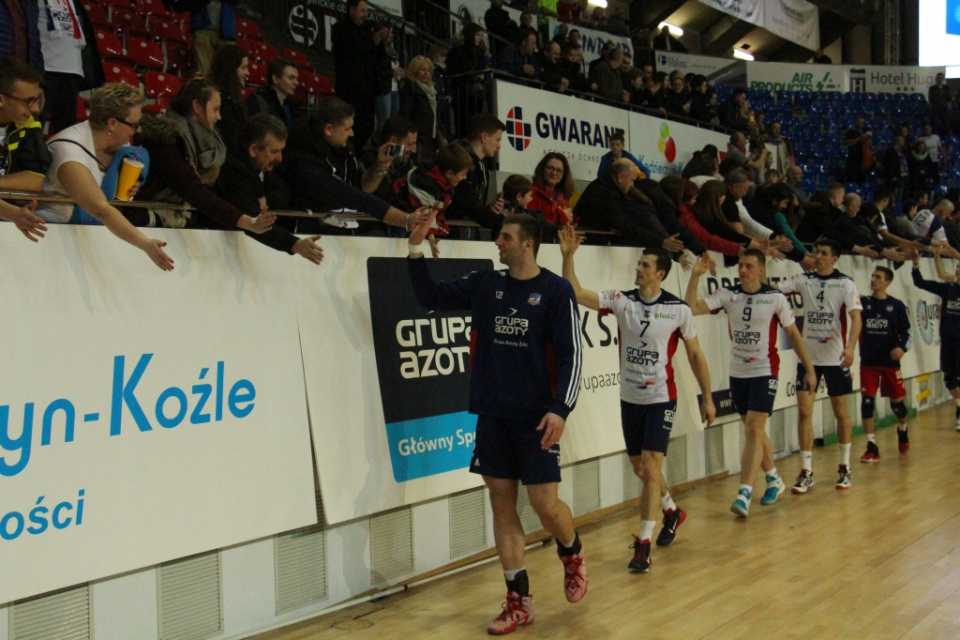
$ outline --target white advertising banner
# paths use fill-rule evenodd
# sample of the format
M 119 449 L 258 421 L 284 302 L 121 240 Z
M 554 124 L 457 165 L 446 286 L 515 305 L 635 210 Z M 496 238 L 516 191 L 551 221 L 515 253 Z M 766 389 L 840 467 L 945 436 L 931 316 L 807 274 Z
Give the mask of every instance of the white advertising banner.
M 617 131 L 626 134 L 630 115 L 628 110 L 591 102 L 579 98 L 552 93 L 496 79 L 496 114 L 506 125 L 499 157 L 500 171 L 531 175 L 544 153 L 557 152 L 565 155 L 576 180 L 591 180 L 595 178 L 601 159 L 609 150 L 609 136 Z
M 758 62 L 748 62 L 747 67 L 747 80 L 749 88 L 770 91 L 788 90 L 793 91 L 847 91 L 847 67 L 840 65 L 826 65 Z
M 936 74 L 946 72 L 944 67 L 869 66 L 868 66 L 847 66 L 848 90 L 854 92 L 893 93 L 917 93 L 926 96 L 930 87 L 934 85 Z
M 704 75 L 712 83 L 718 74 L 735 67 L 743 67 L 746 63 L 742 61 L 733 59 L 691 54 L 662 51 L 656 51 L 656 70 L 668 73 L 679 70 L 685 74 L 692 73 Z
M 483 484 L 480 476 L 469 472 L 477 416 L 468 413 L 470 312 L 428 312 L 415 301 L 407 273 L 406 244 L 401 240 L 339 239 L 326 243 L 323 274 L 301 272 L 298 284 L 301 343 L 316 457 L 327 520 L 332 524 L 412 503 L 433 499 Z M 623 450 L 619 403 L 619 356 L 616 319 L 580 308 L 583 359 L 580 395 L 561 442 L 562 465 Z M 578 275 L 584 287 L 627 290 L 633 288 L 638 249 L 584 246 L 578 254 Z M 449 280 L 478 269 L 500 268 L 492 243 L 445 242 L 440 246 L 445 258 L 428 263 L 437 280 Z M 697 428 L 696 393 L 684 393 L 686 381 L 691 380 L 683 348 L 676 355 L 680 401 L 676 434 Z M 561 273 L 561 258 L 557 245 L 543 245 L 538 263 L 556 273 Z M 672 274 L 666 288 L 680 295 L 678 279 Z
M 725 149 L 730 136 L 713 130 L 661 119 L 649 115 L 631 112 L 627 150 L 637 157 L 651 173 L 650 177 L 659 181 L 663 176 L 679 176 L 685 164 L 707 144 L 714 144 L 720 149 Z
M 293 286 L 286 271 L 291 260 L 236 233 L 151 231 L 151 236 L 164 238 L 177 265 L 173 273 L 162 273 L 143 255 L 102 228 L 52 225 L 39 245 L 27 242 L 12 224 L 0 224 L 0 292 L 3 339 L 0 343 L 0 566 L 0 603 L 287 531 L 316 522 L 314 487 Z
M 812 50 L 819 49 L 819 12 L 816 6 L 804 0 L 698 0 L 703 4 L 765 29 L 783 38 Z
M 634 52 L 632 42 L 629 36 L 617 35 L 576 25 L 570 25 L 570 29 L 579 31 L 581 44 L 583 48 L 583 60 L 586 65 L 602 56 L 603 46 L 609 41 L 613 41 L 632 61 Z M 551 38 L 559 32 L 560 21 L 550 17 L 549 22 L 549 33 Z

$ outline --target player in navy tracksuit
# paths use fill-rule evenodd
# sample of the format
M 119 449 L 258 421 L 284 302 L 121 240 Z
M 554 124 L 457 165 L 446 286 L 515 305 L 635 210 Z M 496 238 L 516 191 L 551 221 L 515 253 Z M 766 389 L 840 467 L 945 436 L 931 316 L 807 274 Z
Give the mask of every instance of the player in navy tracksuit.
M 871 277 L 871 296 L 861 296 L 863 326 L 860 336 L 860 349 L 861 413 L 868 442 L 866 451 L 861 458 L 861 462 L 874 462 L 880 459 L 879 449 L 876 443 L 874 425 L 874 413 L 875 397 L 879 386 L 882 396 L 890 398 L 891 409 L 898 419 L 898 450 L 904 454 L 909 448 L 907 429 L 907 408 L 904 402 L 906 396 L 899 362 L 910 346 L 910 323 L 904 303 L 885 293 L 894 276 L 893 271 L 878 265 Z
M 941 300 L 941 315 L 939 331 L 941 340 L 940 355 L 940 362 L 945 384 L 955 401 L 956 407 L 955 415 L 957 431 L 960 431 L 960 283 L 960 264 L 958 267 L 952 283 L 928 281 L 920 274 L 919 253 L 915 252 L 912 258 L 913 264 L 912 276 L 914 284 L 919 288 L 939 296 Z M 933 247 L 935 257 L 939 262 L 939 248 Z
M 587 577 L 582 548 L 569 507 L 556 497 L 560 471 L 559 441 L 568 415 L 574 409 L 580 384 L 581 352 L 578 309 L 570 283 L 535 264 L 541 236 L 540 225 L 529 215 L 507 215 L 496 243 L 506 270 L 477 272 L 450 283 L 433 283 L 419 246 L 429 231 L 432 219 L 415 227 L 410 236 L 409 273 L 418 299 L 425 308 L 444 310 L 472 310 L 470 413 L 478 414 L 476 443 L 470 471 L 481 474 L 489 489 L 493 513 L 495 540 L 508 588 L 507 601 L 501 614 L 488 625 L 488 633 L 502 635 L 533 621 L 533 602 L 523 561 L 525 536 L 517 511 L 518 482 L 522 481 L 544 528 L 556 537 L 560 556 L 565 568 L 565 594 L 569 602 L 578 602 L 587 592 Z

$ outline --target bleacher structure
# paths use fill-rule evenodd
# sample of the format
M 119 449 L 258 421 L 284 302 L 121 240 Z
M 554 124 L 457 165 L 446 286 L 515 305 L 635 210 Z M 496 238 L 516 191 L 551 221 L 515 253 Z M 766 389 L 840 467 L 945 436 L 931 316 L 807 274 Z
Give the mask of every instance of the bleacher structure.
M 94 26 L 96 47 L 101 57 L 107 82 L 124 82 L 142 89 L 149 101 L 144 110 L 156 113 L 165 111 L 181 86 L 195 74 L 195 56 L 188 12 L 178 13 L 169 11 L 160 0 L 84 0 L 83 5 Z M 288 48 L 280 49 L 265 41 L 255 21 L 243 18 L 236 18 L 237 37 L 236 44 L 249 53 L 250 75 L 243 95 L 244 99 L 259 88 L 268 85 L 267 66 L 273 60 L 282 56 L 295 62 L 300 72 L 300 84 L 295 100 L 305 108 L 314 105 L 318 100 L 335 93 L 330 78 L 316 73 L 304 51 Z M 88 111 L 87 98 L 81 97 L 78 103 L 78 118 L 85 121 Z

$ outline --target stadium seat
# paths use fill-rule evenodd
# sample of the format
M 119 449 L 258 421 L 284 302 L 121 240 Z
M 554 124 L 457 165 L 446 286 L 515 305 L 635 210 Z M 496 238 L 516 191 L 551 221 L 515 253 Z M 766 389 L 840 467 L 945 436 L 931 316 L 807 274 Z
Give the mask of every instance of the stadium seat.
M 278 50 L 272 45 L 268 43 L 255 41 L 253 56 L 257 61 L 267 64 L 280 56 Z
M 192 48 L 183 42 L 173 41 L 165 41 L 162 48 L 165 52 L 166 65 L 165 69 L 167 72 L 174 73 L 182 79 L 188 78 L 195 66 L 195 56 Z
M 110 22 L 117 33 L 128 36 L 132 34 L 139 35 L 151 35 L 145 25 L 143 17 L 132 9 L 121 5 L 113 5 L 110 9 L 109 14 Z
M 156 14 L 147 16 L 147 27 L 153 38 L 157 42 L 172 41 L 187 42 L 179 26 L 167 17 Z
M 110 22 L 106 11 L 98 4 L 91 2 L 84 2 L 83 6 L 92 24 L 96 27 L 103 27 L 110 28 Z
M 104 65 L 103 69 L 108 83 L 119 82 L 123 82 L 128 84 L 133 87 L 140 88 L 139 80 L 135 70 L 130 66 L 126 64 L 118 62 L 113 62 Z
M 289 48 L 284 48 L 282 51 L 282 56 L 296 62 L 297 66 L 301 68 L 306 66 L 310 66 L 309 60 L 306 54 L 302 51 Z
M 122 42 L 119 37 L 111 31 L 99 28 L 95 28 L 96 47 L 101 57 L 105 59 L 118 58 L 122 58 L 124 54 Z
M 168 16 L 168 11 L 161 0 L 136 0 L 136 9 L 139 14 L 146 16 Z
M 260 34 L 258 26 L 254 22 L 244 19 L 238 18 L 235 22 L 238 37 L 243 37 L 249 39 L 253 39 L 263 41 L 264 37 Z
M 247 85 L 260 86 L 267 86 L 267 80 L 266 76 L 267 68 L 267 64 L 260 62 L 251 62 L 249 65 L 249 76 L 247 80 Z
M 77 104 L 77 122 L 83 122 L 88 119 L 89 109 L 89 99 L 78 95 Z
M 256 88 L 252 87 L 245 87 L 241 93 L 241 102 L 245 103 L 248 98 L 256 92 Z
M 173 74 L 153 71 L 148 71 L 143 74 L 144 88 L 145 96 L 150 99 L 157 100 L 163 97 L 169 97 L 176 96 L 179 92 L 182 85 L 180 78 Z
M 160 70 L 164 68 L 165 63 L 162 49 L 160 44 L 144 38 L 135 36 L 128 36 L 126 41 L 127 43 L 127 58 L 140 68 Z
M 114 6 L 119 6 L 127 8 L 133 8 L 133 4 L 128 0 L 99 0 L 99 4 L 108 9 Z

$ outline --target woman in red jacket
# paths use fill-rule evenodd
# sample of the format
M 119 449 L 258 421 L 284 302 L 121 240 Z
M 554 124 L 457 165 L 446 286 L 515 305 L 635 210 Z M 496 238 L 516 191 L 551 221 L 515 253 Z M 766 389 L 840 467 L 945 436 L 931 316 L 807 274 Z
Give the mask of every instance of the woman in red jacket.
M 533 199 L 527 207 L 531 214 L 538 218 L 543 228 L 543 238 L 554 240 L 558 231 L 568 223 L 576 224 L 578 219 L 574 217 L 568 201 L 573 194 L 574 181 L 566 157 L 558 153 L 552 152 L 544 155 L 534 171 L 533 180 Z
M 677 204 L 677 212 L 680 223 L 686 227 L 708 250 L 718 252 L 725 255 L 737 256 L 742 249 L 741 245 L 731 240 L 720 237 L 707 230 L 697 219 L 692 209 L 700 189 L 688 179 L 670 176 L 663 178 L 660 182 L 660 187 L 673 202 Z

